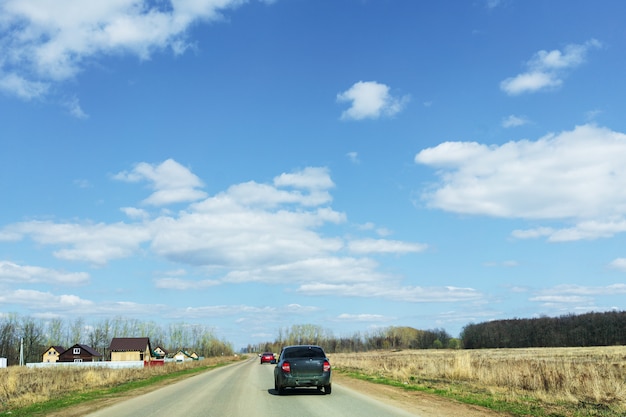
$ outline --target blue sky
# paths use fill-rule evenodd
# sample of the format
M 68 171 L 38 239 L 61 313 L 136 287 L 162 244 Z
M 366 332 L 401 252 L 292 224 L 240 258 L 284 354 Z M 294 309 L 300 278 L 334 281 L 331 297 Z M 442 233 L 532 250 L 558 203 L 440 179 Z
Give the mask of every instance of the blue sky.
M 119 0 L 86 5 L 78 0 L 0 0 L 0 312 L 40 317 L 83 317 L 87 322 L 115 316 L 170 322 L 203 323 L 237 347 L 276 338 L 278 328 L 307 323 L 318 324 L 341 337 L 389 326 L 444 328 L 455 337 L 467 323 L 499 319 L 625 309 L 626 296 L 626 76 L 626 3 L 621 1 L 519 0 L 427 1 L 399 0 Z

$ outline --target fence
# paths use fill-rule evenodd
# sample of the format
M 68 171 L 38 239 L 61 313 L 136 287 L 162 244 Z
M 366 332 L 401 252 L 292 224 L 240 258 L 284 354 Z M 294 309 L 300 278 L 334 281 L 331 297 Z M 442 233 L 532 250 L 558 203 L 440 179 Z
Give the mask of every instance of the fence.
M 144 361 L 119 361 L 114 362 L 108 361 L 97 361 L 95 362 L 55 362 L 27 363 L 26 366 L 30 368 L 34 368 L 57 367 L 61 366 L 70 367 L 90 367 L 109 368 L 116 369 L 139 368 L 144 368 Z

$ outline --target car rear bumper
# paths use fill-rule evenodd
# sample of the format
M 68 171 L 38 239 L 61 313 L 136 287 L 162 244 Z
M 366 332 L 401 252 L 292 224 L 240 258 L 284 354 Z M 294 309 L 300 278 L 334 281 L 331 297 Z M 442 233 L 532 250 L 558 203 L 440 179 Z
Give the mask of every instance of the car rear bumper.
M 295 376 L 282 374 L 278 379 L 277 383 L 280 388 L 310 387 L 321 387 L 326 386 L 331 384 L 331 373 L 329 372 L 318 376 Z

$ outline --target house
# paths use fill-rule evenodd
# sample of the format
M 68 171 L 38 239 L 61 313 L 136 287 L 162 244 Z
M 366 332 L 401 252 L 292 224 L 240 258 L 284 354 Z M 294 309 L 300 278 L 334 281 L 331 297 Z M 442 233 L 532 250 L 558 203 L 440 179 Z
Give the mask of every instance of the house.
M 157 346 L 153 351 L 153 356 L 157 359 L 163 359 L 167 356 L 168 352 L 160 346 Z
M 66 349 L 62 346 L 51 346 L 43 353 L 42 358 L 42 362 L 46 362 L 53 363 L 57 362 L 59 359 L 60 354 L 64 352 Z
M 101 360 L 102 355 L 94 349 L 89 346 L 80 344 L 76 344 L 64 351 L 59 355 L 58 362 L 92 362 Z
M 191 353 L 189 353 L 185 350 L 182 349 L 177 351 L 177 352 L 173 357 L 176 362 L 183 362 L 193 360 L 199 360 L 198 356 L 195 352 Z
M 111 361 L 141 361 L 148 362 L 152 360 L 151 353 L 152 351 L 148 337 L 142 337 L 140 338 L 113 338 L 109 348 L 111 355 Z

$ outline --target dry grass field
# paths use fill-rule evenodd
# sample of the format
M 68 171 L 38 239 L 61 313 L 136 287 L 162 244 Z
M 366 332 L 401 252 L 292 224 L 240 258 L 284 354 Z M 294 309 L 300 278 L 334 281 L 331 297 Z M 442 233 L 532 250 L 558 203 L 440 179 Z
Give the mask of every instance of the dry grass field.
M 174 372 L 197 367 L 206 367 L 225 362 L 239 360 L 234 357 L 220 357 L 218 358 L 208 358 L 201 361 L 191 361 L 183 363 L 172 363 L 161 366 L 133 369 L 81 368 L 63 367 L 39 368 L 30 368 L 13 366 L 0 370 L 0 415 L 17 408 L 26 407 L 36 403 L 42 403 L 72 392 L 87 392 L 97 389 L 116 387 L 124 383 L 143 380 L 156 376 L 170 374 Z
M 403 386 L 427 388 L 453 398 L 486 398 L 496 404 L 504 403 L 514 405 L 504 409 L 512 415 L 563 416 L 626 416 L 626 346 L 611 347 L 461 350 L 412 350 L 338 354 L 329 355 L 335 370 L 344 373 L 355 373 L 396 382 Z M 125 382 L 141 380 L 173 372 L 187 367 L 210 366 L 212 361 L 224 362 L 226 357 L 182 364 L 170 364 L 163 367 L 117 370 L 102 368 L 29 368 L 11 367 L 0 370 L 0 415 L 10 410 L 56 398 L 70 391 L 79 392 L 115 387 Z M 521 410 L 532 410 L 516 412 L 514 404 L 522 404 Z
M 331 355 L 331 361 L 336 370 L 358 373 L 391 380 L 407 385 L 425 386 L 453 391 L 460 396 L 464 395 L 463 391 L 478 392 L 502 402 L 517 403 L 533 403 L 544 409 L 574 410 L 585 409 L 594 411 L 585 415 L 615 415 L 626 416 L 626 346 L 609 347 L 569 348 L 494 349 L 480 350 L 418 350 L 374 352 Z M 562 411 L 551 415 L 576 415 Z

